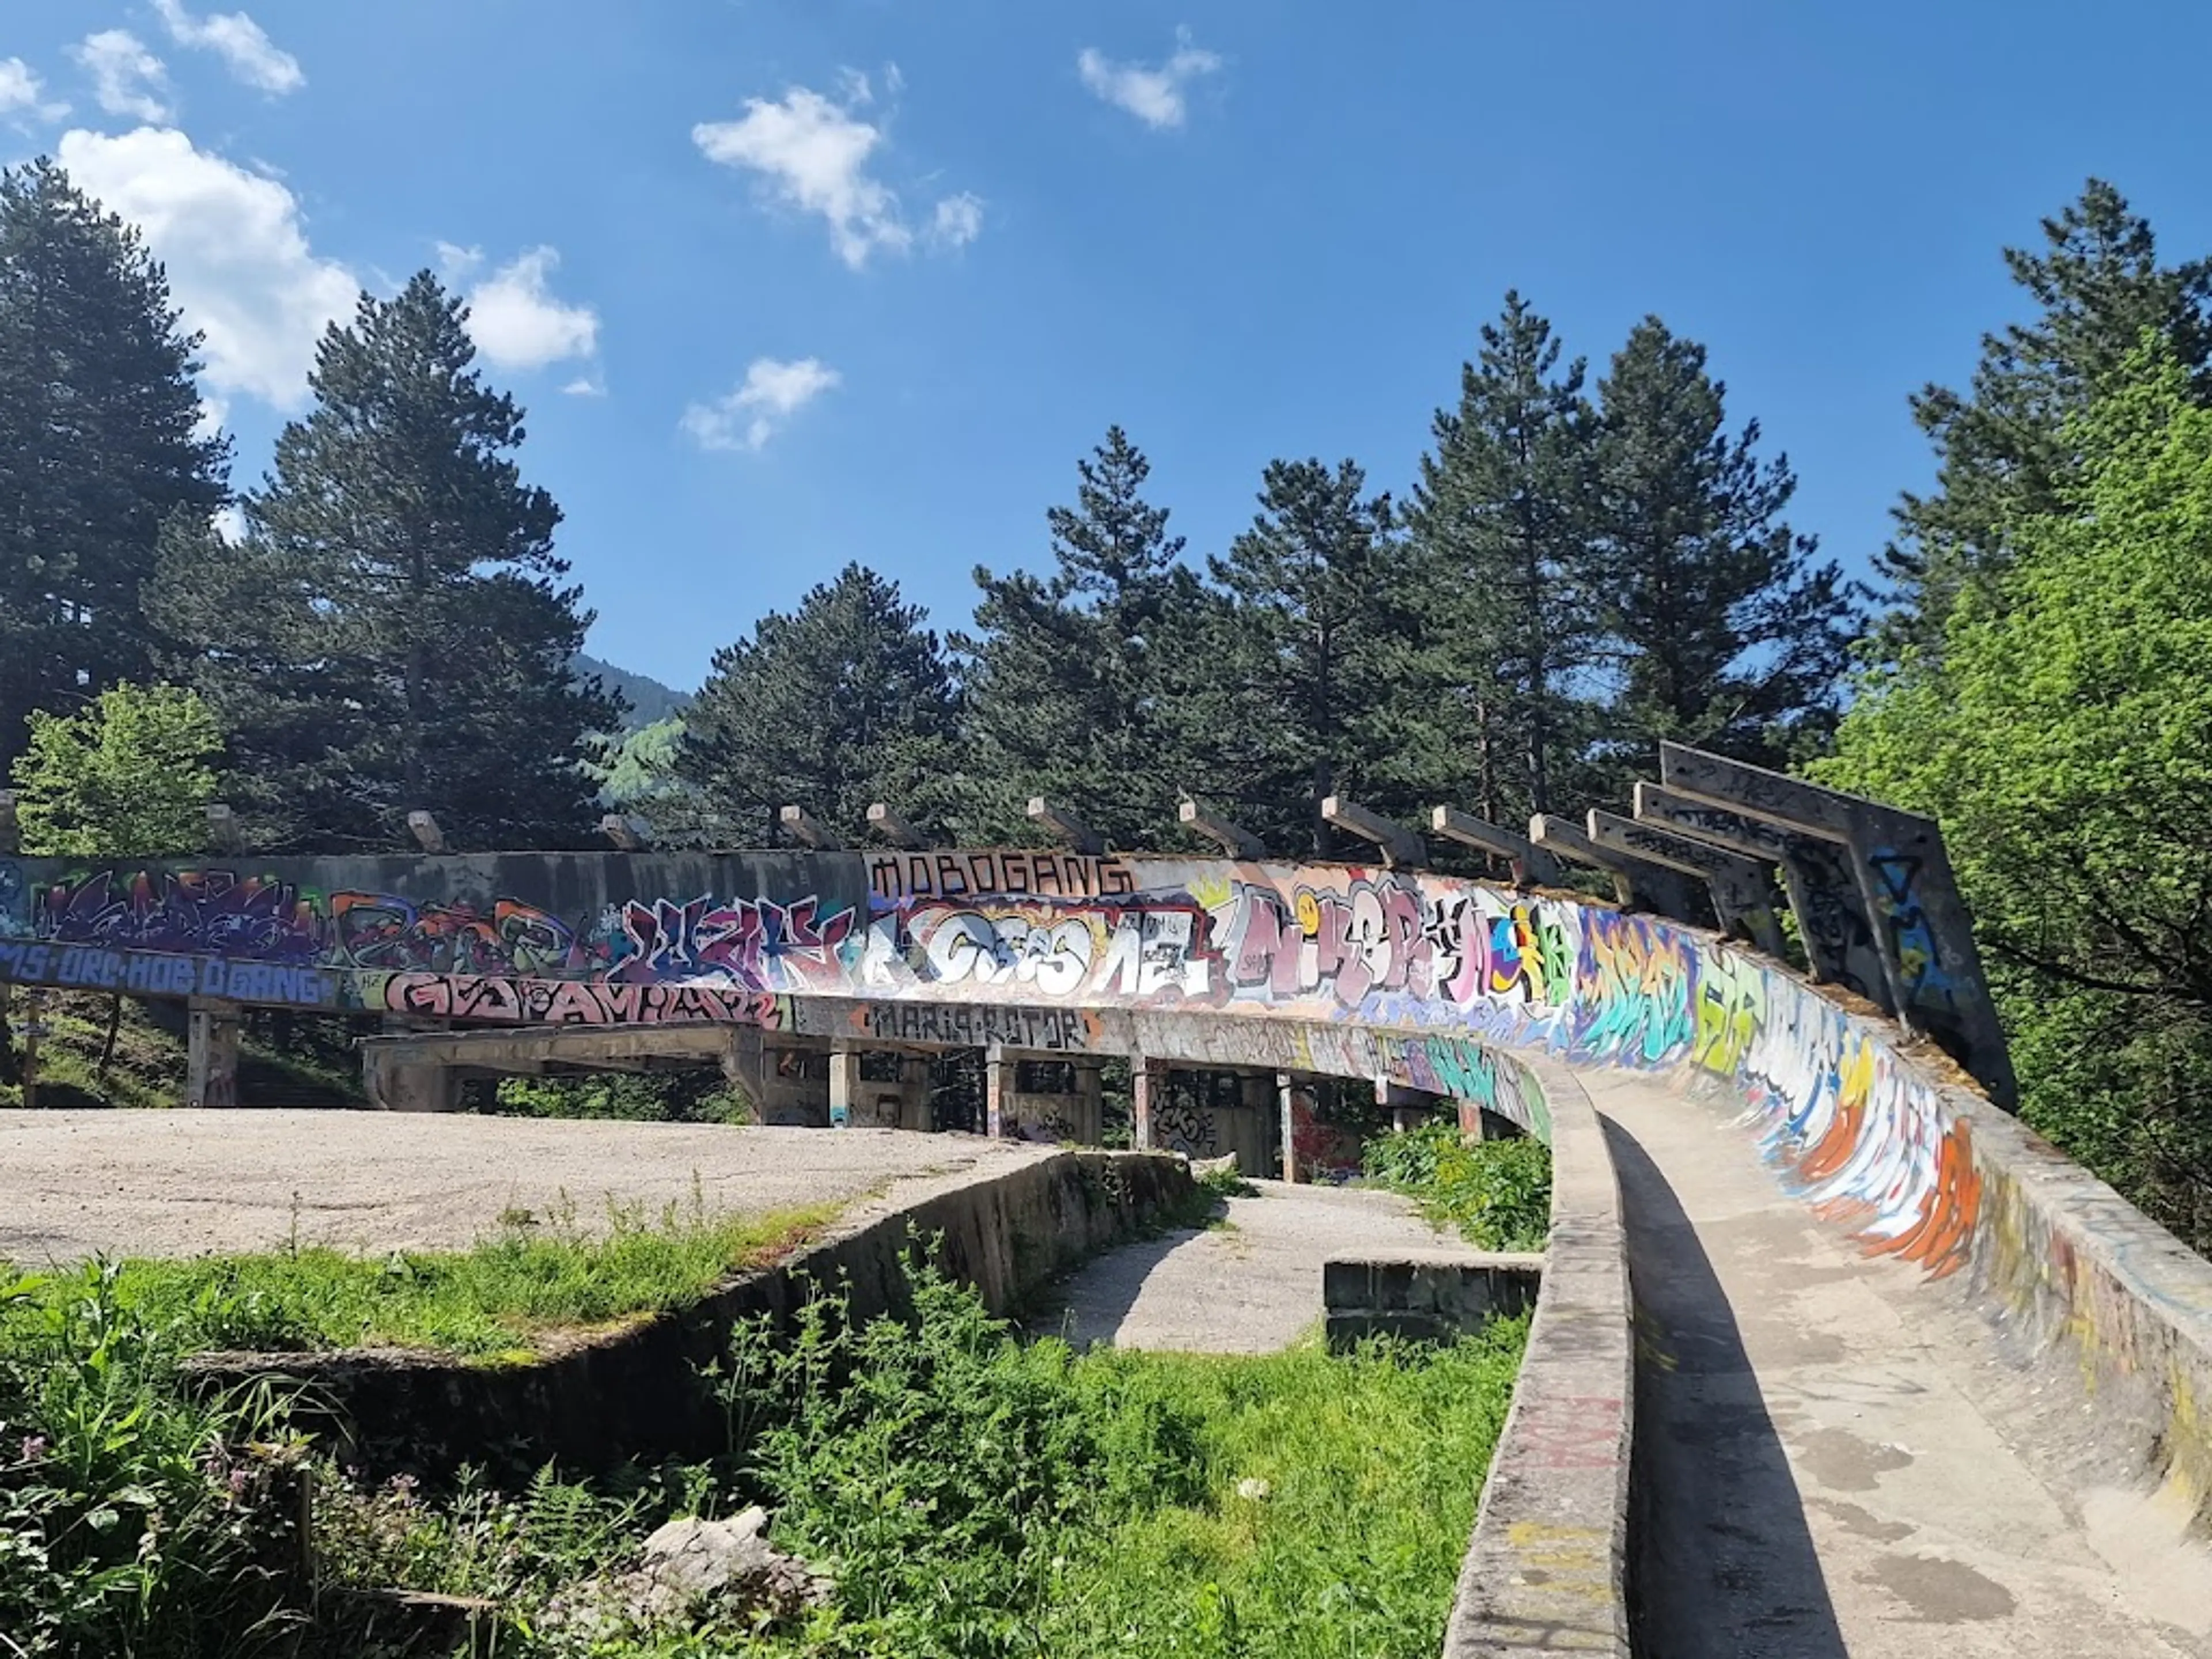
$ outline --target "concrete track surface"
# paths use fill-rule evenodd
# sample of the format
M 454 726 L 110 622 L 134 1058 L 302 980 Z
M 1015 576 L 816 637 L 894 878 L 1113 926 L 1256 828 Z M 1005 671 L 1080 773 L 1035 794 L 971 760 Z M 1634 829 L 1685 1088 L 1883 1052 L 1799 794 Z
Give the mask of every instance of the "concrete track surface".
M 667 1204 L 688 1213 L 696 1196 L 710 1212 L 757 1212 L 871 1198 L 901 1205 L 1048 1154 L 1051 1148 L 971 1137 L 857 1129 L 845 1131 L 340 1111 L 176 1111 L 0 1112 L 0 1259 L 33 1267 L 94 1255 L 182 1255 L 261 1252 L 298 1240 L 362 1253 L 465 1248 L 515 1209 L 547 1219 L 571 1204 L 578 1227 L 603 1231 L 612 1200 L 657 1218 Z
M 1473 1254 L 1455 1236 L 1439 1233 L 1394 1193 L 1267 1182 L 1250 1182 L 1256 1195 L 1228 1200 L 1225 1224 L 1204 1231 L 1182 1231 L 1105 1254 L 1073 1274 L 1030 1325 L 1036 1332 L 1064 1335 L 1073 1344 L 1225 1353 L 1259 1353 L 1283 1349 L 1322 1319 L 1322 1263 L 1346 1255 L 1457 1258 Z
M 1639 1588 L 1647 1659 L 2150 1659 L 2212 1654 L 2212 1553 L 2181 1539 L 2179 1519 L 2095 1462 L 2077 1379 L 2024 1372 L 1999 1353 L 1997 1334 L 1950 1284 L 1928 1282 L 1915 1267 L 1861 1254 L 1840 1225 L 1820 1221 L 1761 1164 L 1749 1135 L 1722 1112 L 1629 1074 L 1589 1072 L 1580 1077 L 1605 1120 L 1621 1182 L 1638 1320 Z

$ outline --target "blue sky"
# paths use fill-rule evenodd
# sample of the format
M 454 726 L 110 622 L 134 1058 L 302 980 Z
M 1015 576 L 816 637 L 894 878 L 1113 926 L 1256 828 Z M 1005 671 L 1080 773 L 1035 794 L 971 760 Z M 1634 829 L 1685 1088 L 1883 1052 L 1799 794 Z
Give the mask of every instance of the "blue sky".
M 1038 4 L 1003 0 L 10 0 L 0 15 L 0 158 L 52 153 L 147 230 L 210 350 L 206 390 L 237 441 L 239 483 L 258 480 L 326 317 L 429 264 L 474 295 L 490 373 L 529 409 L 526 469 L 567 511 L 562 544 L 599 615 L 591 648 L 622 665 L 695 686 L 714 650 L 855 557 L 897 579 L 944 629 L 967 620 L 973 568 L 1045 562 L 1044 508 L 1072 495 L 1075 460 L 1118 421 L 1154 460 L 1153 494 L 1201 556 L 1247 523 L 1261 466 L 1277 454 L 1357 458 L 1379 486 L 1402 489 L 1483 323 L 1517 285 L 1598 368 L 1645 312 L 1708 344 L 1737 419 L 1755 415 L 1802 476 L 1796 522 L 1855 568 L 1881 543 L 1894 494 L 1929 471 L 1905 400 L 1923 380 L 1964 378 L 1980 334 L 2017 310 L 1997 254 L 2100 173 L 2152 216 L 2171 255 L 2212 248 L 2203 64 L 2212 60 L 2212 9 L 2114 0 L 2095 21 L 2053 1 L 1852 5 L 1399 1 L 1375 6 L 1221 0 Z

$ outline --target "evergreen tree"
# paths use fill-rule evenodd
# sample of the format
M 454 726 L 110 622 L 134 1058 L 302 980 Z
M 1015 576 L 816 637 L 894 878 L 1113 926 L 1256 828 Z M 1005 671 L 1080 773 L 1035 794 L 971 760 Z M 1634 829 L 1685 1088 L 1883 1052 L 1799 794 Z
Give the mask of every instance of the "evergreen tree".
M 1406 518 L 1426 589 L 1432 646 L 1421 666 L 1434 686 L 1438 719 L 1430 726 L 1427 773 L 1443 794 L 1503 824 L 1523 821 L 1533 811 L 1557 811 L 1577 787 L 1580 760 L 1590 737 L 1587 669 L 1597 629 L 1584 568 L 1595 415 L 1583 392 L 1585 363 L 1577 358 L 1560 371 L 1561 342 L 1517 293 L 1508 292 L 1501 318 L 1482 328 L 1478 361 L 1463 366 L 1459 407 L 1435 414 L 1433 452 L 1424 458 Z
M 1228 630 L 1212 653 L 1229 676 L 1234 714 L 1218 721 L 1224 743 L 1243 737 L 1243 765 L 1224 757 L 1223 777 L 1249 826 L 1274 846 L 1327 854 L 1335 848 L 1334 833 L 1319 817 L 1322 799 L 1340 791 L 1389 813 L 1418 806 L 1420 791 L 1403 767 L 1408 733 L 1421 720 L 1417 682 L 1407 671 L 1420 646 L 1416 605 L 1417 567 L 1395 534 L 1389 495 L 1367 496 L 1364 473 L 1355 463 L 1308 460 L 1269 463 L 1253 524 L 1210 568 L 1233 607 L 1220 617 Z
M 485 386 L 475 368 L 465 307 L 424 271 L 390 301 L 363 295 L 353 324 L 326 331 L 312 378 L 316 407 L 280 435 L 272 477 L 244 502 L 250 532 L 241 548 L 179 532 L 163 561 L 163 617 L 185 647 L 180 663 L 231 737 L 230 789 L 254 836 L 274 848 L 404 845 L 407 812 L 428 808 L 456 848 L 585 845 L 595 787 L 584 769 L 593 733 L 618 726 L 619 706 L 568 669 L 591 620 L 552 545 L 560 512 L 545 490 L 522 483 L 514 454 L 526 436 L 518 405 Z
M 926 612 L 902 602 L 898 586 L 856 562 L 847 566 L 834 582 L 812 588 L 790 616 L 773 611 L 757 623 L 752 635 L 717 652 L 709 678 L 684 716 L 674 771 L 694 791 L 702 817 L 695 832 L 726 844 L 759 844 L 781 805 L 796 802 L 834 830 L 856 840 L 864 833 L 868 805 L 885 800 L 906 816 L 928 821 L 941 817 L 952 787 L 951 770 L 957 714 L 953 682 L 935 634 L 925 628 Z
M 1601 382 L 1589 571 L 1616 684 L 1604 747 L 1623 772 L 1649 773 L 1661 738 L 1689 742 L 1766 765 L 1781 765 L 1823 744 L 1837 716 L 1840 678 L 1859 621 L 1854 593 L 1833 562 L 1814 564 L 1814 540 L 1794 533 L 1783 517 L 1796 486 L 1785 457 L 1761 463 L 1756 420 L 1732 436 L 1725 430 L 1724 386 L 1707 376 L 1704 347 L 1674 335 L 1655 316 L 1637 325 Z
M 1115 425 L 1091 457 L 1079 461 L 1077 504 L 1047 513 L 1055 568 L 1050 577 L 975 571 L 981 592 L 974 633 L 954 635 L 953 647 L 969 659 L 969 830 L 981 837 L 1030 841 L 1038 833 L 1024 817 L 1026 798 L 1041 793 L 1073 810 L 1118 848 L 1158 845 L 1174 824 L 1184 733 L 1182 687 L 1201 599 L 1199 580 L 1180 562 L 1184 540 L 1167 533 L 1168 513 L 1143 498 L 1150 463 Z
M 1911 400 L 1915 420 L 1934 443 L 1939 463 L 1936 490 L 1925 497 L 1907 493 L 1895 511 L 1900 536 L 1876 561 L 1894 591 L 1879 641 L 1886 659 L 1895 661 L 1907 647 L 1937 648 L 1945 617 L 1963 586 L 1998 573 L 2010 556 L 2006 528 L 2058 507 L 2077 459 L 2069 423 L 2104 390 L 2148 330 L 2183 368 L 2197 398 L 2205 396 L 2212 345 L 2212 260 L 2161 264 L 2152 228 L 2109 182 L 2091 178 L 2079 200 L 2042 224 L 2043 250 L 2005 249 L 2007 268 L 2040 309 L 2034 319 L 1983 337 L 1981 356 L 1966 394 L 1930 383 Z
M 150 258 L 138 233 L 74 189 L 60 168 L 43 161 L 0 174 L 0 769 L 26 748 L 29 713 L 74 711 L 116 681 L 146 676 L 155 653 L 142 607 L 142 590 L 154 572 L 161 528 L 173 514 L 203 521 L 227 498 L 228 441 L 197 431 L 203 410 L 193 382 L 198 337 L 180 332 L 163 269 Z

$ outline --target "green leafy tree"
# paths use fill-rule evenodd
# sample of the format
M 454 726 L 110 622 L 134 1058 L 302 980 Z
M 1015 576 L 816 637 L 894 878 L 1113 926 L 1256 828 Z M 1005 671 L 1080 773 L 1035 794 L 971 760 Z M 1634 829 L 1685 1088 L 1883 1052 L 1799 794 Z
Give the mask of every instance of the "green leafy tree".
M 186 647 L 179 665 L 230 733 L 233 767 L 226 781 L 258 840 L 285 848 L 404 845 L 406 813 L 428 808 L 456 847 L 574 847 L 589 833 L 595 787 L 583 767 L 599 747 L 591 735 L 618 728 L 620 704 L 568 669 L 592 619 L 552 543 L 561 514 L 546 491 L 523 483 L 514 455 L 526 436 L 520 408 L 482 381 L 463 307 L 424 271 L 390 301 L 363 295 L 353 323 L 325 334 L 312 380 L 316 407 L 280 435 L 272 477 L 244 501 L 249 534 L 235 549 L 198 530 L 173 536 L 162 563 L 163 620 Z
M 687 712 L 673 762 L 677 779 L 691 788 L 702 817 L 696 830 L 721 841 L 757 842 L 784 804 L 799 804 L 827 824 L 856 838 L 865 831 L 866 807 L 878 799 L 923 819 L 937 817 L 951 793 L 957 708 L 953 683 L 936 635 L 925 627 L 926 612 L 902 602 L 897 585 L 854 562 L 832 582 L 811 590 L 791 615 L 771 612 L 757 623 L 752 635 L 717 652 L 710 677 Z
M 689 789 L 674 771 L 685 727 L 684 716 L 672 714 L 629 732 L 611 751 L 607 765 L 592 765 L 590 769 L 599 783 L 599 802 L 608 808 L 639 811 L 650 817 L 654 805 L 669 804 Z
M 196 852 L 206 845 L 208 805 L 214 799 L 222 738 L 211 712 L 190 690 L 166 685 L 143 687 L 124 683 L 103 690 L 88 707 L 70 716 L 35 711 L 30 719 L 30 745 L 12 764 L 23 848 L 28 854 L 70 857 L 148 857 Z
M 2007 269 L 2039 308 L 2033 320 L 1985 336 L 1968 392 L 1929 384 L 1912 401 L 1914 417 L 1936 449 L 1937 487 L 1925 496 L 1907 493 L 1895 512 L 1899 536 L 1876 562 L 1894 592 L 1878 643 L 1889 661 L 1908 647 L 1938 649 L 1945 618 L 1962 587 L 1984 574 L 1996 575 L 2009 558 L 2008 529 L 2063 504 L 2076 460 L 2070 422 L 2107 386 L 2149 328 L 2188 374 L 2194 397 L 2203 398 L 2212 352 L 2212 260 L 2161 263 L 2152 228 L 2111 184 L 2091 178 L 2079 199 L 2042 223 L 2044 248 L 2004 250 Z
M 108 685 L 149 674 L 155 644 L 142 609 L 142 592 L 155 570 L 159 533 L 173 514 L 204 521 L 227 497 L 228 441 L 199 431 L 202 407 L 193 380 L 198 337 L 180 331 L 163 270 L 148 253 L 139 234 L 76 190 L 59 168 L 44 161 L 0 173 L 0 767 L 23 751 L 32 711 L 73 711 Z
M 1814 564 L 1814 540 L 1795 534 L 1783 517 L 1796 486 L 1785 457 L 1761 462 L 1757 421 L 1729 433 L 1723 384 L 1708 376 L 1705 348 L 1673 334 L 1654 316 L 1637 325 L 1601 382 L 1588 575 L 1619 687 L 1607 713 L 1604 746 L 1622 774 L 1650 771 L 1660 739 L 1683 740 L 1771 766 L 1818 750 L 1832 732 L 1850 646 L 1860 629 L 1854 590 L 1832 562 Z
M 1942 822 L 2009 1034 L 2027 1120 L 2201 1249 L 2212 1245 L 2212 413 L 2197 404 L 2191 367 L 2151 331 L 2148 346 L 2106 380 L 2106 394 L 2067 425 L 2063 438 L 2077 458 L 2054 510 L 2024 512 L 2002 526 L 2005 568 L 1960 593 L 1947 617 L 1940 653 L 1915 654 L 1869 680 L 1839 732 L 1839 754 L 1813 769 L 1822 781 L 1930 813 Z
M 1503 824 L 1561 808 L 1563 795 L 1575 793 L 1591 726 L 1589 665 L 1598 635 L 1595 607 L 1584 575 L 1595 417 L 1583 390 L 1586 366 L 1577 358 L 1560 369 L 1561 342 L 1518 294 L 1509 291 L 1500 319 L 1482 327 L 1477 362 L 1462 366 L 1460 404 L 1434 416 L 1434 450 L 1425 457 L 1405 517 L 1425 584 L 1431 647 L 1420 666 L 1435 685 L 1437 719 L 1427 726 L 1427 774 L 1447 796 Z
M 1037 836 L 1024 814 L 1027 798 L 1041 794 L 1070 808 L 1120 848 L 1156 844 L 1174 820 L 1189 715 L 1186 693 L 1201 597 L 1198 577 L 1181 562 L 1183 538 L 1168 534 L 1169 511 L 1152 506 L 1143 494 L 1151 464 L 1117 425 L 1079 466 L 1077 503 L 1047 513 L 1055 568 L 1049 576 L 975 571 L 981 594 L 974 631 L 954 635 L 952 647 L 968 659 L 968 828 L 978 836 L 1020 842 Z
M 1220 735 L 1242 740 L 1243 764 L 1226 756 L 1222 774 L 1249 826 L 1273 845 L 1326 854 L 1336 849 L 1336 834 L 1320 817 L 1322 801 L 1340 791 L 1386 811 L 1406 811 L 1423 792 L 1402 768 L 1409 732 L 1422 718 L 1418 680 L 1408 671 L 1419 647 L 1418 567 L 1394 531 L 1394 512 L 1388 495 L 1368 495 L 1363 469 L 1348 459 L 1333 468 L 1317 459 L 1269 463 L 1254 522 L 1210 568 L 1231 608 L 1217 615 L 1213 654 L 1231 687 Z

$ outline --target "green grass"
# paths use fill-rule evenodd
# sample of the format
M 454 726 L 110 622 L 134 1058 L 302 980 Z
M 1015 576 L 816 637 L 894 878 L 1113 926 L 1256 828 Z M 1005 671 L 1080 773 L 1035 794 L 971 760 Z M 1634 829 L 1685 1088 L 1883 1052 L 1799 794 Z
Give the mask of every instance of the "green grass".
M 1456 1227 L 1467 1239 L 1482 1249 L 1541 1252 L 1548 1237 L 1552 1174 L 1550 1149 L 1540 1141 L 1524 1138 L 1466 1144 L 1452 1121 L 1439 1120 L 1369 1141 L 1364 1159 L 1367 1179 L 1410 1196 L 1433 1223 Z
M 37 1103 L 42 1109 L 161 1109 L 178 1106 L 184 1098 L 186 1067 L 185 1042 L 181 1032 L 164 1026 L 149 1004 L 125 997 L 107 1065 L 101 1066 L 112 1000 L 104 994 L 49 991 L 43 994 Z M 263 1012 L 249 1012 L 240 1058 L 240 1097 L 249 1103 L 296 1107 L 343 1108 L 364 1103 L 357 1060 L 346 1046 L 343 1022 L 298 1016 L 289 1048 L 264 1039 L 275 1017 Z M 0 1082 L 0 1108 L 19 1108 L 24 1103 L 19 1082 Z M 19 988 L 11 1001 L 11 1019 L 27 1018 L 26 994 Z
M 321 1247 L 291 1248 L 270 1255 L 205 1257 L 182 1261 L 128 1260 L 113 1265 L 115 1298 L 125 1310 L 189 1347 L 294 1352 L 376 1346 L 428 1348 L 493 1362 L 527 1358 L 550 1339 L 693 1303 L 732 1272 L 771 1260 L 818 1233 L 838 1211 L 831 1205 L 751 1215 L 707 1215 L 696 1203 L 688 1218 L 671 1208 L 651 1221 L 637 1211 L 612 1211 L 605 1231 L 587 1234 L 568 1216 L 542 1222 L 513 1212 L 500 1231 L 465 1252 L 396 1252 L 386 1259 L 364 1259 Z M 32 1281 L 33 1300 L 49 1302 L 81 1294 L 76 1276 Z

